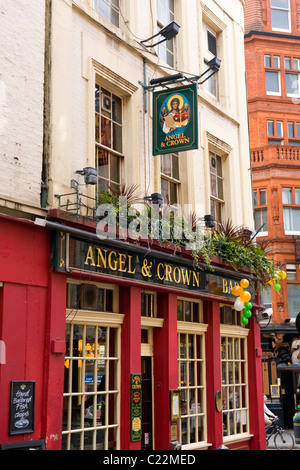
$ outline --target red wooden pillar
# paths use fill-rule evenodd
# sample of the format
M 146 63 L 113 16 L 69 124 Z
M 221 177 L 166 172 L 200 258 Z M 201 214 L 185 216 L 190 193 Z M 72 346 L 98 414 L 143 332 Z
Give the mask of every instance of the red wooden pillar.
M 204 302 L 204 308 L 205 322 L 208 323 L 208 328 L 206 336 L 206 374 L 207 396 L 207 412 L 208 442 L 213 444 L 212 445 L 211 449 L 216 449 L 223 444 L 222 425 L 222 411 L 217 411 L 215 403 L 215 396 L 217 391 L 222 391 L 221 375 L 221 358 L 220 329 L 220 309 L 219 302 L 215 301 L 210 302 Z
M 121 343 L 121 401 L 120 418 L 121 434 L 120 439 L 121 445 L 121 449 L 128 450 L 140 450 L 141 446 L 141 441 L 131 442 L 130 437 L 130 427 L 131 423 L 130 408 L 130 385 L 131 387 L 130 378 L 132 373 L 141 373 L 141 289 L 137 287 L 129 287 L 121 286 L 119 293 L 120 313 L 125 314 L 122 328 Z
M 170 450 L 171 434 L 170 407 L 170 391 L 178 389 L 177 354 L 177 294 L 159 294 L 158 299 L 158 314 L 164 318 L 163 328 L 157 328 L 154 334 L 154 422 L 155 450 Z
M 260 329 L 253 314 L 249 322 L 248 351 L 248 377 L 249 383 L 248 387 L 249 393 L 249 409 L 250 431 L 253 436 L 250 442 L 250 450 L 266 450 L 264 415 L 263 386 L 262 371 L 262 355 Z
M 46 332 L 45 351 L 45 369 L 44 400 L 43 437 L 45 437 L 47 450 L 59 450 L 61 446 L 62 416 L 63 402 L 64 376 L 65 340 L 66 314 L 66 280 L 65 275 L 58 273 L 50 272 L 49 279 L 48 304 Z

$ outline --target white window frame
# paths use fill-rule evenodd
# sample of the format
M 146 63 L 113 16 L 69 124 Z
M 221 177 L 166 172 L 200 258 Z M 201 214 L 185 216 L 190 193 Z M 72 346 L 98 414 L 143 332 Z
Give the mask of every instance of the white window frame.
M 187 428 L 187 443 L 182 445 L 182 449 L 186 450 L 190 450 L 203 448 L 207 448 L 207 418 L 206 389 L 206 369 L 205 346 L 205 334 L 209 325 L 201 323 L 186 321 L 177 321 L 178 355 L 178 388 L 182 397 L 187 397 L 194 392 L 201 393 L 201 408 L 193 406 L 188 402 L 186 405 L 186 414 L 181 409 L 181 416 L 178 423 L 179 440 L 182 442 L 182 426 L 183 420 L 186 420 Z M 203 437 L 203 441 L 190 442 L 191 438 L 191 425 L 199 423 L 201 419 L 202 433 Z M 192 339 L 194 346 L 194 350 L 196 353 L 196 344 L 197 336 L 200 337 L 201 346 L 200 357 L 196 357 L 195 353 L 193 357 L 189 357 L 189 339 Z M 181 357 L 180 344 L 180 336 L 185 334 L 187 351 L 185 353 L 184 357 Z M 182 300 L 199 303 L 199 312 L 200 320 L 203 316 L 203 303 L 189 298 L 181 297 L 177 300 Z M 187 375 L 188 381 L 183 386 L 181 382 L 181 366 Z M 195 366 L 194 375 L 195 383 L 190 383 L 189 376 L 190 367 Z M 200 377 L 197 376 L 197 363 L 201 363 L 200 372 Z
M 97 13 L 105 18 L 118 28 L 120 27 L 120 6 L 121 0 L 119 0 L 119 6 L 114 5 L 112 1 L 110 0 L 93 0 L 93 7 L 94 9 Z M 110 14 L 112 10 L 117 13 L 118 17 L 118 24 L 115 23 L 112 19 Z M 107 13 L 106 15 L 104 11 L 101 11 L 101 4 L 105 4 L 106 5 L 108 10 L 108 15 Z
M 210 27 L 204 23 L 203 28 L 205 36 L 204 47 L 205 47 L 204 58 L 204 71 L 209 68 L 208 63 L 209 61 L 218 56 L 218 36 L 217 32 Z M 218 100 L 219 95 L 218 73 L 215 74 L 205 81 L 203 85 L 205 90 L 211 95 Z M 216 51 L 217 55 L 216 56 L 209 50 L 208 43 L 208 34 L 215 37 L 216 43 Z M 208 74 L 209 76 L 209 71 Z
M 292 72 L 285 72 L 285 77 L 286 79 L 287 75 L 293 75 L 297 77 L 297 84 L 298 92 L 296 93 L 288 93 L 287 91 L 287 96 L 290 97 L 300 97 L 300 73 Z M 287 86 L 286 87 L 287 89 Z
M 280 31 L 287 32 L 291 32 L 291 15 L 290 0 L 288 0 L 288 8 L 287 8 L 272 6 L 272 0 L 270 0 L 271 16 L 271 26 L 273 31 Z M 289 24 L 288 29 L 284 28 L 276 28 L 272 26 L 272 10 L 283 11 L 287 11 L 288 13 L 288 20 Z
M 245 420 L 246 431 L 243 432 L 234 432 L 231 434 L 223 437 L 224 444 L 231 442 L 244 436 L 245 438 L 250 437 L 249 408 L 248 374 L 247 338 L 250 329 L 240 327 L 221 324 L 220 329 L 220 340 L 222 345 L 222 339 L 223 337 L 228 345 L 228 340 L 239 341 L 239 345 L 243 344 L 243 358 L 241 358 L 241 354 L 236 358 L 233 353 L 232 358 L 227 355 L 224 356 L 221 348 L 221 370 L 224 366 L 227 380 L 225 384 L 222 383 L 223 407 L 223 417 L 226 418 L 226 425 L 230 427 L 229 421 L 231 416 L 233 417 L 233 425 L 234 431 L 237 431 L 239 427 L 238 419 L 242 419 Z M 235 405 L 233 409 L 229 408 L 229 394 L 231 386 L 234 387 L 234 391 L 244 389 L 245 406 Z M 231 363 L 238 367 L 240 377 L 243 375 L 240 368 L 244 367 L 244 382 L 240 381 L 236 382 L 234 374 L 233 376 L 232 383 L 228 380 L 229 366 Z M 233 412 L 233 416 L 229 414 Z M 225 402 L 224 398 L 227 399 Z
M 110 429 L 115 428 L 115 437 L 114 450 L 120 449 L 120 394 L 121 386 L 120 382 L 121 374 L 121 328 L 123 323 L 124 315 L 117 313 L 113 313 L 80 309 L 66 308 L 66 324 L 70 325 L 71 331 L 74 325 L 82 326 L 84 334 L 82 344 L 82 355 L 75 355 L 65 356 L 65 363 L 69 360 L 69 388 L 64 394 L 64 400 L 68 402 L 67 417 L 67 423 L 68 429 L 62 430 L 62 435 L 66 435 L 67 439 L 67 447 L 70 448 L 73 433 L 78 433 L 80 440 L 80 448 L 84 450 L 84 437 L 85 433 L 93 433 L 93 441 L 92 445 L 95 450 L 96 446 L 96 434 L 101 429 L 104 433 L 104 447 L 107 451 L 109 447 L 108 435 Z M 97 423 L 93 417 L 93 427 L 89 421 L 88 427 L 85 424 L 84 399 L 89 396 L 95 396 L 93 406 L 95 411 L 96 403 L 96 398 L 99 392 L 95 387 L 94 392 L 87 392 L 84 390 L 85 380 L 85 369 L 88 362 L 94 361 L 94 370 L 98 365 L 99 361 L 98 356 L 88 356 L 85 332 L 88 326 L 97 327 L 104 327 L 108 329 L 114 329 L 116 335 L 115 339 L 116 343 L 115 356 L 108 354 L 104 356 L 100 354 L 101 360 L 105 365 L 106 378 L 107 374 L 109 361 L 114 361 L 115 365 L 114 376 L 115 390 L 109 390 L 107 386 L 103 393 L 108 401 L 113 394 L 115 401 L 115 406 L 114 423 L 109 423 L 108 407 L 106 407 L 106 422 L 101 424 Z M 72 386 L 72 361 L 81 361 L 81 366 L 82 374 L 79 390 L 74 392 Z M 118 312 L 118 286 L 93 282 L 88 283 L 104 289 L 113 290 L 113 311 Z M 71 420 L 72 412 L 72 400 L 78 400 L 78 404 L 80 412 L 80 424 L 77 422 L 73 429 Z M 83 284 L 80 280 L 68 279 L 67 282 L 73 284 Z M 73 340 L 70 336 L 70 351 L 72 348 L 72 344 Z M 93 375 L 97 374 L 95 370 Z
M 174 38 L 163 42 L 157 46 L 158 57 L 166 63 L 171 67 L 175 68 L 175 52 L 176 42 Z M 174 20 L 175 16 L 175 0 L 174 3 L 174 11 L 170 10 L 167 5 L 166 5 L 160 0 L 156 0 L 156 22 L 157 32 L 158 32 L 170 23 L 163 24 L 162 19 L 158 17 L 159 9 L 157 5 L 160 1 L 162 9 L 163 7 L 170 12 L 170 17 L 171 21 L 170 22 Z M 172 61 L 168 61 L 168 53 L 172 57 Z
M 265 70 L 265 81 L 266 93 L 267 95 L 276 96 L 281 96 L 281 73 L 279 70 L 267 69 L 269 70 Z M 272 91 L 268 91 L 267 87 L 267 83 L 266 76 L 267 73 L 277 74 L 278 88 L 279 91 L 278 92 Z

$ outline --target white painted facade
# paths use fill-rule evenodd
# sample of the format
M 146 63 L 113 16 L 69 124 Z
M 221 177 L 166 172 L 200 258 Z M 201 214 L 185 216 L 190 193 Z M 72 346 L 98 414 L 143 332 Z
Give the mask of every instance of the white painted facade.
M 0 117 L 0 128 L 3 151 L 0 179 L 0 193 L 6 201 L 17 199 L 39 208 L 43 158 L 45 167 L 45 181 L 47 185 L 47 209 L 59 206 L 59 199 L 55 196 L 74 192 L 70 180 L 78 181 L 81 192 L 94 198 L 95 186 L 85 186 L 82 177 L 75 172 L 88 166 L 95 167 L 95 147 L 94 88 L 96 80 L 123 100 L 123 160 L 120 178 L 129 185 L 138 183 L 144 196 L 161 190 L 160 157 L 152 155 L 152 93 L 148 90 L 145 108 L 143 83 L 148 85 L 151 78 L 182 72 L 187 76 L 198 76 L 204 72 L 203 60 L 207 49 L 207 27 L 216 33 L 221 69 L 217 72 L 218 90 L 217 98 L 207 91 L 204 84 L 198 86 L 199 130 L 199 149 L 179 153 L 180 180 L 179 191 L 179 204 L 192 204 L 200 216 L 210 213 L 210 190 L 209 151 L 213 151 L 222 157 L 224 189 L 223 218 L 232 220 L 233 224 L 253 227 L 253 220 L 244 61 L 244 0 L 174 0 L 175 20 L 181 27 L 175 39 L 174 68 L 170 67 L 157 56 L 157 48 L 146 50 L 139 42 L 156 33 L 157 0 L 120 0 L 120 23 L 118 28 L 94 9 L 94 0 L 54 0 L 45 3 L 50 7 L 46 23 L 50 25 L 46 33 L 46 68 L 45 148 L 43 157 L 43 50 L 44 32 L 41 21 L 24 46 L 29 57 L 14 44 L 14 38 L 0 29 L 1 43 L 6 43 L 6 47 L 0 55 L 1 60 L 5 65 L 0 76 L 0 102 L 4 111 Z M 10 3 L 0 0 L 0 10 L 8 27 L 28 33 L 32 24 L 32 16 L 39 20 L 46 10 L 42 2 L 35 0 L 35 8 L 20 13 L 20 24 L 9 15 Z M 17 73 L 9 82 L 9 73 L 13 74 L 11 61 Z M 23 84 L 17 66 L 22 63 Z M 23 22 L 26 14 L 30 15 L 31 23 Z M 22 116 L 27 108 L 28 116 Z
M 1 211 L 19 210 L 23 212 L 40 214 L 40 199 L 42 175 L 43 151 L 43 124 L 44 72 L 45 16 L 45 5 L 43 1 L 37 0 L 32 0 L 28 9 L 28 3 L 21 0 L 13 1 L 0 0 L 0 130 L 0 203 Z

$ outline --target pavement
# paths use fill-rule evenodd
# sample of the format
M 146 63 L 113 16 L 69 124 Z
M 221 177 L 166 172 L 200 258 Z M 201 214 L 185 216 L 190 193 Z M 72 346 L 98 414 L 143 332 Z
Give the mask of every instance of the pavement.
M 268 446 L 267 445 L 266 450 L 277 450 L 274 443 L 274 436 L 271 436 Z M 294 430 L 292 429 L 286 429 L 294 438 L 295 440 L 294 434 Z M 300 444 L 296 444 L 296 442 L 293 450 L 300 450 Z

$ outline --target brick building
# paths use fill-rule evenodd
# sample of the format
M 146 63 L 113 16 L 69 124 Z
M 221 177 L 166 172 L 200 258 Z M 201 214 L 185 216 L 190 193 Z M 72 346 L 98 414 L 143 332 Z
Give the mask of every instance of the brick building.
M 157 1 L 123 0 L 34 0 L 30 19 L 18 0 L 12 9 L 6 1 L 0 0 L 1 28 L 1 84 L 5 109 L 1 169 L 0 232 L 0 340 L 6 348 L 6 358 L 0 357 L 0 446 L 45 446 L 47 450 L 168 450 L 177 443 L 184 450 L 216 449 L 224 444 L 232 449 L 264 449 L 265 443 L 263 412 L 260 330 L 255 319 L 260 308 L 256 294 L 257 276 L 237 259 L 230 243 L 234 266 L 225 258 L 223 238 L 212 260 L 214 271 L 196 263 L 191 249 L 154 239 L 134 240 L 120 231 L 117 238 L 98 236 L 99 202 L 108 188 L 138 185 L 141 199 L 161 195 L 165 204 L 159 215 L 166 207 L 177 215 L 187 207 L 198 215 L 200 228 L 210 247 L 212 227 L 205 226 L 205 215 L 253 230 L 253 220 L 244 57 L 244 0 L 193 0 Z M 171 112 L 171 101 L 175 98 L 194 112 L 188 131 L 194 130 L 193 148 L 157 154 L 153 150 L 152 123 L 156 119 L 165 144 L 176 141 L 179 124 L 186 113 Z M 246 278 L 254 312 L 243 324 L 242 310 L 236 310 L 232 288 Z M 151 37 L 175 21 L 181 32 L 156 46 Z M 153 107 L 155 92 L 166 93 L 165 106 L 170 112 L 167 116 Z M 152 89 L 150 80 L 163 78 L 169 82 Z M 19 397 L 29 404 L 20 414 L 16 408 Z M 206 81 L 202 75 L 214 65 L 217 72 Z M 171 80 L 182 70 L 184 82 Z M 162 131 L 164 120 L 174 125 Z
M 245 11 L 245 49 L 248 101 L 249 122 L 255 227 L 257 231 L 257 241 L 268 244 L 269 253 L 287 273 L 287 278 L 281 282 L 281 292 L 276 292 L 271 285 L 261 292 L 261 301 L 264 306 L 273 310 L 272 322 L 262 330 L 262 342 L 264 350 L 264 392 L 270 397 L 270 385 L 280 383 L 282 391 L 279 412 L 284 414 L 285 426 L 292 426 L 291 418 L 294 411 L 293 397 L 300 382 L 299 369 L 295 369 L 299 361 L 298 353 L 293 354 L 298 348 L 299 333 L 295 327 L 295 320 L 300 310 L 300 257 L 299 253 L 300 233 L 300 121 L 299 117 L 300 91 L 300 36 L 299 13 L 300 2 L 296 0 L 247 0 Z M 280 347 L 284 342 L 288 347 Z M 284 371 L 285 366 L 289 367 Z

